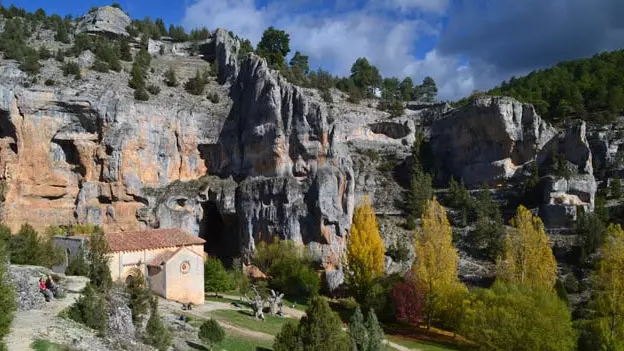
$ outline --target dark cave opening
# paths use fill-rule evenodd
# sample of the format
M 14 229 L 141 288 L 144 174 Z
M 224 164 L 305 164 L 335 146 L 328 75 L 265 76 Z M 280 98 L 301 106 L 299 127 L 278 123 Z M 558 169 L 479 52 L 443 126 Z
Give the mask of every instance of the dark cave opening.
M 78 173 L 83 176 L 87 175 L 85 167 L 81 164 L 79 152 L 72 140 L 67 140 L 53 139 L 52 142 L 60 146 L 63 152 L 65 162 L 73 166 L 73 171 Z
M 231 267 L 235 257 L 239 256 L 239 240 L 237 220 L 235 215 L 222 215 L 215 203 L 210 201 L 202 203 L 203 215 L 200 225 L 200 229 L 199 236 L 206 241 L 204 250 L 212 257 L 216 257 L 220 259 L 226 267 Z
M 9 145 L 12 151 L 16 154 L 18 153 L 17 138 L 15 126 L 11 122 L 9 113 L 5 111 L 0 111 L 0 138 L 10 137 L 14 141 Z

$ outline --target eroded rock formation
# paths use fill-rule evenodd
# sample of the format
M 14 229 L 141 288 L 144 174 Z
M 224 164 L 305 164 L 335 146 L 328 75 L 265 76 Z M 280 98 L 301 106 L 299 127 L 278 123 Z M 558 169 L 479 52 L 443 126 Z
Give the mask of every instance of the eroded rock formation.
M 112 6 L 107 6 L 103 7 L 100 7 L 78 19 L 76 29 L 76 34 L 83 33 L 87 33 L 120 36 L 128 36 L 126 28 L 131 22 L 130 17 L 120 9 Z

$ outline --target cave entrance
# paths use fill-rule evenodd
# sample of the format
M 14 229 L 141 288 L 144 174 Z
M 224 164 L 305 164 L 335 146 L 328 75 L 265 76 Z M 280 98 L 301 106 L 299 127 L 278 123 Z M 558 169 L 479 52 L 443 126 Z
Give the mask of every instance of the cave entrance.
M 222 215 L 215 203 L 210 201 L 202 203 L 203 215 L 200 225 L 200 229 L 199 236 L 206 241 L 204 249 L 210 256 L 219 258 L 226 267 L 231 267 L 234 257 L 239 256 L 239 240 L 237 220 L 235 215 Z

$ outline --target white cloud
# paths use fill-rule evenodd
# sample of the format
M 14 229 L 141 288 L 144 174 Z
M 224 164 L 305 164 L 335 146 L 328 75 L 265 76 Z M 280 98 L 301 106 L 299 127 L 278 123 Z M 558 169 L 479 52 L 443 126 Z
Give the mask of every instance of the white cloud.
M 449 0 L 369 0 L 368 5 L 373 8 L 393 10 L 397 10 L 403 14 L 415 12 L 421 12 L 442 15 L 447 11 L 449 4 Z
M 200 0 L 188 6 L 183 22 L 186 27 L 206 26 L 210 28 L 223 27 L 251 40 L 254 44 L 258 42 L 264 30 L 271 25 L 285 30 L 290 34 L 292 51 L 298 50 L 310 56 L 311 68 L 315 69 L 320 67 L 338 75 L 348 75 L 352 64 L 359 57 L 366 57 L 381 70 L 382 75 L 403 77 L 409 74 L 416 81 L 420 81 L 425 76 L 433 76 L 438 83 L 441 98 L 458 98 L 472 91 L 475 84 L 469 68 L 458 71 L 459 60 L 449 56 L 442 56 L 434 49 L 421 59 L 414 56 L 414 46 L 422 36 L 438 35 L 437 23 L 416 18 L 417 16 L 396 16 L 374 9 L 370 3 L 359 9 L 353 9 L 335 14 L 328 12 L 320 14 L 293 11 L 292 3 L 276 1 L 263 8 L 256 8 L 254 0 Z M 448 4 L 448 0 L 391 0 L 390 8 L 396 11 L 409 11 L 416 10 L 434 12 L 443 12 Z M 376 0 L 370 2 L 381 2 Z

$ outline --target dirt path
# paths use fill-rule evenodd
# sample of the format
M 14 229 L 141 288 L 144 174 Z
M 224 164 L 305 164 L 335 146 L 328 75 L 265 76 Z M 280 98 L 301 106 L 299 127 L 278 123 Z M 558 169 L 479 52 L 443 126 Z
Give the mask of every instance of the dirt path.
M 193 307 L 193 310 L 181 310 L 181 305 L 175 302 L 164 300 L 160 300 L 159 304 L 163 310 L 173 314 L 175 312 L 182 313 L 189 315 L 194 316 L 200 319 L 208 319 L 207 313 L 218 310 L 238 310 L 229 303 L 225 303 L 208 301 L 201 305 L 197 305 Z M 267 340 L 274 340 L 272 335 L 235 326 L 225 322 L 219 319 L 219 323 L 223 328 L 231 330 L 241 335 L 256 339 Z
M 221 310 L 240 310 L 240 308 L 234 307 L 231 303 L 207 301 L 202 305 L 198 305 L 194 306 L 193 310 L 181 310 L 181 305 L 176 302 L 161 299 L 159 305 L 169 313 L 180 312 L 202 319 L 206 319 L 209 317 L 205 314 L 212 311 Z M 223 328 L 228 329 L 246 337 L 263 340 L 273 340 L 275 336 L 265 333 L 251 330 L 232 325 L 219 319 L 219 323 Z M 284 306 L 283 311 L 287 314 L 292 316 L 298 319 L 305 315 L 305 312 L 291 308 L 287 308 Z M 384 339 L 384 343 L 393 348 L 400 351 L 421 351 L 418 349 L 411 349 L 389 341 Z M 223 297 L 234 300 L 237 300 L 241 297 L 229 295 L 223 295 Z
M 65 277 L 61 284 L 62 287 L 66 293 L 66 298 L 55 300 L 45 304 L 42 308 L 25 311 L 17 311 L 12 322 L 11 331 L 4 340 L 9 350 L 14 351 L 31 350 L 30 346 L 37 337 L 55 324 L 59 312 L 68 307 L 80 296 L 80 292 L 88 282 L 88 277 Z

